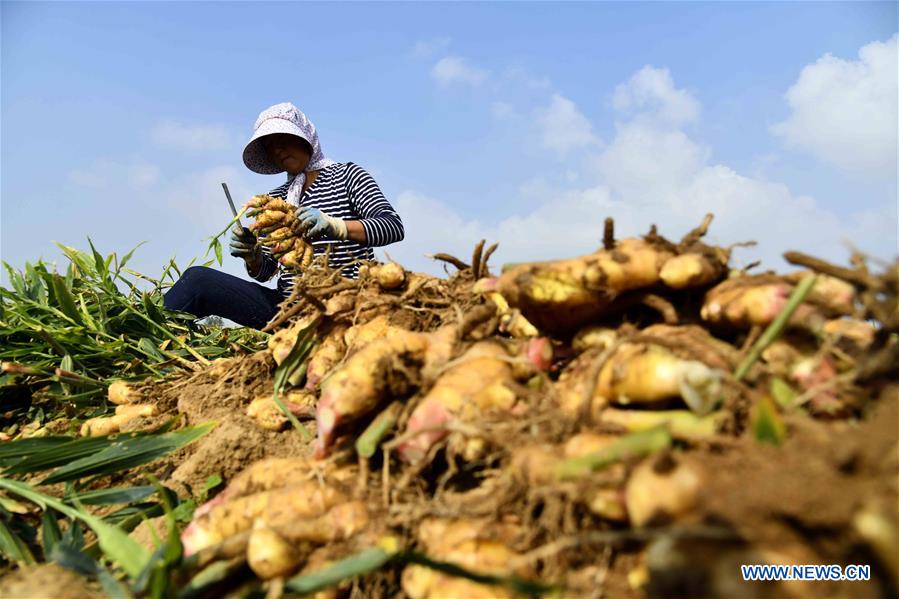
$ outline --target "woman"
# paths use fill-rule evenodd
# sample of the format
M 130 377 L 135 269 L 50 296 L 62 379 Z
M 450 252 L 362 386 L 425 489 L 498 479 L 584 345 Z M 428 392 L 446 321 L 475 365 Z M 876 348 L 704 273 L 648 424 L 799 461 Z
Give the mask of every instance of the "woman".
M 371 175 L 354 163 L 338 163 L 324 157 L 315 127 L 300 110 L 290 103 L 281 103 L 264 110 L 255 123 L 253 135 L 243 151 L 244 164 L 252 171 L 263 174 L 288 173 L 288 181 L 268 193 L 297 207 L 299 229 L 318 255 L 330 248 L 329 263 L 332 268 L 341 268 L 344 276 L 354 279 L 358 274 L 358 260 L 373 260 L 372 248 L 403 240 L 404 230 L 400 217 L 385 198 Z M 243 259 L 249 276 L 263 282 L 270 280 L 276 272 L 280 273 L 276 290 L 206 267 L 189 267 L 164 297 L 165 307 L 203 317 L 214 314 L 260 330 L 277 312 L 279 304 L 290 292 L 294 275 L 278 263 L 267 248 L 259 244 L 254 234 L 246 228 L 235 227 L 231 234 L 230 254 Z

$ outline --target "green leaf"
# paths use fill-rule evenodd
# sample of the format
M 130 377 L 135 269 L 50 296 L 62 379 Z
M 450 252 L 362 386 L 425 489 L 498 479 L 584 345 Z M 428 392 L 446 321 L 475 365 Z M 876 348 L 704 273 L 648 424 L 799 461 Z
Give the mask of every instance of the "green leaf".
M 65 279 L 59 275 L 54 273 L 52 280 L 53 282 L 53 291 L 56 302 L 62 312 L 74 322 L 79 325 L 83 325 L 83 321 L 80 313 L 77 307 L 74 297 L 69 289 L 65 284 Z
M 293 413 L 288 410 L 281 399 L 280 394 L 289 379 L 300 366 L 305 367 L 305 361 L 315 344 L 314 336 L 319 322 L 317 317 L 309 325 L 299 332 L 296 340 L 288 355 L 276 369 L 274 375 L 274 386 L 273 401 L 287 418 L 305 441 L 311 440 L 311 435 L 299 422 Z
M 46 554 L 50 559 L 65 568 L 78 573 L 84 576 L 91 577 L 97 574 L 99 566 L 94 559 L 81 550 L 64 543 L 60 543 L 54 547 L 52 551 Z
M 0 551 L 9 561 L 26 564 L 32 564 L 36 563 L 33 555 L 22 539 L 17 535 L 0 519 Z
M 76 248 L 70 247 L 57 243 L 57 245 L 63 252 L 76 266 L 81 271 L 82 275 L 96 274 L 93 268 L 93 261 L 85 253 L 78 250 Z
M 92 455 L 111 445 L 112 441 L 109 437 L 88 437 L 77 439 L 69 437 L 45 437 L 47 438 L 27 439 L 8 442 L 0 446 L 0 455 L 4 464 L 13 461 L 12 465 L 5 470 L 4 475 L 18 475 L 50 469 L 84 457 Z
M 178 592 L 177 599 L 196 599 L 219 596 L 223 585 L 232 578 L 239 578 L 246 574 L 246 562 L 238 558 L 230 560 L 214 562 L 199 572 L 185 585 Z M 250 592 L 243 596 L 248 599 L 253 596 Z
M 505 587 L 516 595 L 529 596 L 545 596 L 559 589 L 513 576 L 504 577 L 478 572 L 453 563 L 435 560 L 421 553 L 410 551 L 399 552 L 396 547 L 390 548 L 390 543 L 384 543 L 385 546 L 375 546 L 367 548 L 320 570 L 302 574 L 288 580 L 285 584 L 286 589 L 306 594 L 318 591 L 352 578 L 376 571 L 389 562 L 417 564 L 449 575 L 467 579 L 483 584 Z
M 301 593 L 312 593 L 338 583 L 344 580 L 372 572 L 380 568 L 396 555 L 396 551 L 389 551 L 381 547 L 370 547 L 339 561 L 335 562 L 326 568 L 297 576 L 288 580 L 285 584 L 285 588 Z
M 74 265 L 70 262 L 66 269 L 65 282 L 66 286 L 70 289 L 72 288 L 74 283 L 75 277 L 75 269 Z
M 9 264 L 4 261 L 3 265 L 7 272 L 10 283 L 15 291 L 17 296 L 21 297 L 26 295 L 25 283 L 24 278 L 20 273 L 20 272 L 12 268 Z
M 102 256 L 96 249 L 93 244 L 91 239 L 88 236 L 88 242 L 91 249 L 94 260 L 94 266 L 98 275 L 101 279 L 105 279 L 107 274 L 106 269 L 106 265 Z
M 60 544 L 76 549 L 81 550 L 85 544 L 83 526 L 81 522 L 77 520 L 71 520 L 68 526 L 63 533 Z
M 189 523 L 192 519 L 195 511 L 197 507 L 197 503 L 193 500 L 186 500 L 178 504 L 174 509 L 173 514 L 177 522 L 182 523 Z
M 125 254 L 121 260 L 118 265 L 119 269 L 123 268 L 132 257 L 135 251 L 147 242 L 146 241 L 142 241 L 134 248 Z
M 109 571 L 104 568 L 98 568 L 97 576 L 102 588 L 108 599 L 132 599 L 133 596 L 124 585 L 114 578 Z
M 112 262 L 116 259 L 116 255 L 114 251 L 108 255 L 104 261 L 104 273 L 108 274 L 110 270 L 110 266 Z
M 448 575 L 467 579 L 482 584 L 505 587 L 513 592 L 517 596 L 528 596 L 532 597 L 549 596 L 554 592 L 558 592 L 557 588 L 512 576 L 502 577 L 474 571 L 454 563 L 436 560 L 418 552 L 410 551 L 398 555 L 398 561 L 417 564 Z
M 121 440 L 115 439 L 111 445 L 97 453 L 69 463 L 55 471 L 52 475 L 45 479 L 41 484 L 51 484 L 75 480 L 88 476 L 117 473 L 152 461 L 168 453 L 197 440 L 209 432 L 217 423 L 212 422 L 160 435 L 149 435 Z
M 218 259 L 218 263 L 222 265 L 221 252 L 221 245 L 218 239 L 223 236 L 238 222 L 240 218 L 249 208 L 248 206 L 244 206 L 229 222 L 224 229 L 214 236 L 209 238 L 211 240 L 203 257 L 207 256 L 210 250 L 214 248 Z
M 757 441 L 777 445 L 781 444 L 786 435 L 786 428 L 778 413 L 773 401 L 767 397 L 762 397 L 753 407 L 750 414 L 750 421 L 754 436 Z
M 205 500 L 205 498 L 210 491 L 220 486 L 223 482 L 222 477 L 218 474 L 213 474 L 208 476 L 201 490 L 201 494 Z
M 171 586 L 173 570 L 180 565 L 183 554 L 183 548 L 177 526 L 170 499 L 170 492 L 160 483 L 156 477 L 148 474 L 147 477 L 158 492 L 165 510 L 168 532 L 167 541 L 157 549 L 135 582 L 135 588 L 138 593 L 147 594 L 148 590 L 151 597 L 167 597 L 173 595 Z
M 161 278 L 163 280 L 167 274 L 171 277 L 170 271 L 173 270 L 176 272 L 179 278 L 182 276 L 182 272 L 177 265 L 174 256 L 168 264 L 165 269 Z M 191 267 L 197 258 L 193 257 L 187 267 Z M 171 279 L 174 281 L 174 278 Z
M 173 418 L 151 432 L 126 433 L 107 437 L 84 437 L 56 436 L 21 439 L 0 444 L 0 466 L 9 467 L 3 474 L 16 475 L 37 472 L 50 469 L 99 452 L 119 441 L 157 435 L 170 431 L 177 422 L 178 418 Z
M 147 315 L 153 322 L 164 326 L 166 318 L 157 305 L 154 302 L 152 296 L 148 293 L 144 293 L 142 297 L 142 302 Z
M 103 328 L 97 324 L 96 320 L 92 317 L 90 309 L 85 298 L 85 294 L 79 294 L 78 299 L 77 297 L 81 316 L 83 321 L 90 330 L 105 332 Z M 105 316 L 101 307 L 101 312 L 100 317 L 105 320 Z
M 138 347 L 148 356 L 161 362 L 167 359 L 154 343 L 149 338 L 143 337 L 138 341 Z
M 130 531 L 137 527 L 142 521 L 154 518 L 163 514 L 163 509 L 160 504 L 152 502 L 143 502 L 141 503 L 131 504 L 116 510 L 104 516 L 103 520 L 111 524 L 114 524 L 123 530 Z
M 61 436 L 52 436 L 48 437 L 39 437 L 10 441 L 0 444 L 0 467 L 5 467 L 21 459 L 26 456 L 48 450 L 50 448 L 57 447 L 73 441 L 75 437 Z
M 35 267 L 27 262 L 25 267 L 26 295 L 33 300 L 41 304 L 45 304 L 47 299 L 46 292 L 46 286 L 42 278 Z
M 45 556 L 50 556 L 57 544 L 61 541 L 62 535 L 55 514 L 50 510 L 45 510 L 42 514 L 42 523 L 41 527 L 42 539 L 42 543 Z
M 45 509 L 49 507 L 72 518 L 81 520 L 95 532 L 101 549 L 109 558 L 122 566 L 129 575 L 134 576 L 138 575 L 149 558 L 147 550 L 140 545 L 120 529 L 104 522 L 99 518 L 84 511 L 66 505 L 57 499 L 36 491 L 24 483 L 0 477 L 0 488 L 4 489 L 34 503 Z
M 770 389 L 771 395 L 780 407 L 786 409 L 793 407 L 797 398 L 797 394 L 788 383 L 779 377 L 772 378 Z
M 77 494 L 71 498 L 80 503 L 87 505 L 104 505 L 126 503 L 130 503 L 144 499 L 154 494 L 157 490 L 152 486 L 141 486 L 137 487 L 125 487 L 95 490 Z

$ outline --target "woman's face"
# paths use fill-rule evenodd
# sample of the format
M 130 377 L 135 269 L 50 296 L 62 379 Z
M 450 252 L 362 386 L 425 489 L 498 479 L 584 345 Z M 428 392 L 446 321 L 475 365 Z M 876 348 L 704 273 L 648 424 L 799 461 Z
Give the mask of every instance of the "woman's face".
M 295 175 L 304 172 L 311 158 L 311 152 L 307 143 L 299 137 L 284 133 L 278 133 L 263 137 L 262 142 L 271 161 L 291 175 Z

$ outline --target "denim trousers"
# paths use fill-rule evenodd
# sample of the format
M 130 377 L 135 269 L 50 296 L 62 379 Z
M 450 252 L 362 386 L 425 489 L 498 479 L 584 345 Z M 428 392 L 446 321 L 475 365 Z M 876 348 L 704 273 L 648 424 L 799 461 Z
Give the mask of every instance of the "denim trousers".
M 214 315 L 229 319 L 241 325 L 261 330 L 277 313 L 279 304 L 284 298 L 279 291 L 211 268 L 200 266 L 194 266 L 185 270 L 179 279 L 164 296 L 165 308 L 192 314 L 199 318 Z

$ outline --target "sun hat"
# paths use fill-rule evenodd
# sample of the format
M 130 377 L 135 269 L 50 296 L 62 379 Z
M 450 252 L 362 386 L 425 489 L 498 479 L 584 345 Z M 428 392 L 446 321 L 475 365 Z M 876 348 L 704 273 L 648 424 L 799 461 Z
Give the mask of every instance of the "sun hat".
M 275 104 L 261 112 L 254 125 L 254 132 L 243 152 L 243 161 L 250 170 L 262 174 L 277 174 L 284 170 L 271 161 L 261 139 L 269 134 L 284 133 L 299 137 L 309 143 L 312 149 L 312 156 L 306 170 L 317 170 L 331 162 L 324 158 L 315 127 L 305 114 L 290 102 Z
M 254 132 L 243 153 L 244 164 L 251 170 L 261 174 L 276 174 L 284 171 L 271 161 L 260 138 L 277 133 L 285 133 L 294 135 L 306 141 L 313 150 L 305 172 L 320 170 L 337 163 L 324 157 L 315 127 L 302 111 L 292 104 L 288 102 L 274 105 L 261 112 L 254 125 Z M 306 177 L 304 172 L 293 178 L 287 192 L 287 201 L 294 206 L 300 206 Z

